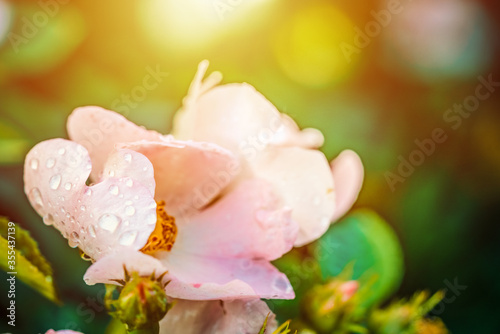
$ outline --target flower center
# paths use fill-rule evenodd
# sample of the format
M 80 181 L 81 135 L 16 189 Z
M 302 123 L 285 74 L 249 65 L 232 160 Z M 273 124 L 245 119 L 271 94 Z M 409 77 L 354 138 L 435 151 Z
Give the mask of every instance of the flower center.
M 159 250 L 170 251 L 174 245 L 177 234 L 177 227 L 175 223 L 175 218 L 167 214 L 165 210 L 165 201 L 157 201 L 157 219 L 156 226 L 154 230 L 151 234 L 145 246 L 140 250 L 146 254 L 151 254 Z

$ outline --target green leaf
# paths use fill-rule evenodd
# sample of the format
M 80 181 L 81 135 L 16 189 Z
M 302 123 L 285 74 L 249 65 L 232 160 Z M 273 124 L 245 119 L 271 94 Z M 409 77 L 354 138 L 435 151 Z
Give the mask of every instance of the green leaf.
M 35 240 L 30 236 L 29 232 L 23 229 L 18 225 L 11 222 L 5 217 L 0 217 L 0 268 L 7 272 L 15 272 L 14 276 L 46 297 L 53 302 L 60 304 L 60 300 L 57 296 L 53 282 L 53 274 L 51 266 L 41 253 Z M 14 255 L 13 251 L 15 251 L 15 258 L 14 263 L 12 256 Z
M 391 295 L 400 285 L 404 273 L 403 254 L 398 238 L 390 226 L 379 216 L 374 211 L 366 210 L 358 210 L 330 228 L 330 229 L 318 242 L 314 253 L 320 263 L 323 279 L 339 275 L 347 265 L 352 265 L 352 278 L 360 281 L 361 288 L 359 293 L 363 293 L 363 305 L 368 307 L 381 302 Z

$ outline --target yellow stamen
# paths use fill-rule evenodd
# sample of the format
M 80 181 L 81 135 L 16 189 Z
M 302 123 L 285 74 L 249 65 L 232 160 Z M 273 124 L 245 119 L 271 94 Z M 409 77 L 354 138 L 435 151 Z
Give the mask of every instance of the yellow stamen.
M 151 234 L 145 246 L 140 250 L 146 254 L 151 254 L 157 251 L 161 250 L 170 251 L 174 245 L 177 234 L 177 227 L 175 223 L 175 217 L 169 216 L 165 210 L 165 201 L 157 201 L 157 220 L 155 230 Z

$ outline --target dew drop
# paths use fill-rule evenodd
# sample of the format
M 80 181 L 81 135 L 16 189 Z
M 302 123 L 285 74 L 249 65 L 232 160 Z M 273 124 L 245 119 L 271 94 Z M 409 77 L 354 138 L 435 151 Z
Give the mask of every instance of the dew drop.
M 126 184 L 126 186 L 131 187 L 133 186 L 133 180 L 131 179 L 127 179 Z
M 74 231 L 70 235 L 68 242 L 70 246 L 70 247 L 75 248 L 79 243 L 80 242 L 79 235 L 78 233 Z
M 96 237 L 96 233 L 95 228 L 93 225 L 89 225 L 88 228 L 88 232 L 91 237 L 94 238 Z
M 65 189 L 69 191 L 70 189 L 71 191 L 72 186 L 73 185 L 69 182 L 67 182 L 64 186 Z
M 49 168 L 50 168 L 54 167 L 55 163 L 55 160 L 52 158 L 48 158 L 50 159 L 47 159 L 46 163 L 46 167 Z
M 143 171 L 146 172 L 148 170 L 147 166 L 143 168 Z
M 109 188 L 109 192 L 113 195 L 118 195 L 119 191 L 119 188 L 115 185 L 111 185 Z
M 155 225 L 157 221 L 157 216 L 156 212 L 154 213 L 150 213 L 146 218 L 147 224 L 150 225 Z
M 125 205 L 131 205 L 134 203 L 132 201 L 128 200 L 125 202 Z
M 128 246 L 132 245 L 135 241 L 137 237 L 137 231 L 130 231 L 124 233 L 120 236 L 119 243 L 124 246 Z
M 43 222 L 47 225 L 53 225 L 54 223 L 54 219 L 52 215 L 51 214 L 47 214 L 47 215 L 43 217 Z
M 64 148 L 60 148 L 58 151 L 59 156 L 60 155 L 64 155 L 66 151 Z
M 30 165 L 33 170 L 37 170 L 38 169 L 39 161 L 36 159 L 32 159 L 30 163 Z
M 273 287 L 277 290 L 282 291 L 286 291 L 290 289 L 290 285 L 289 284 L 285 278 L 281 276 L 279 276 L 275 278 L 273 282 Z
M 89 188 L 88 187 L 84 194 L 88 196 L 90 196 L 92 194 L 92 190 Z
M 83 205 L 81 206 L 80 207 L 81 212 L 82 211 L 86 211 L 86 207 Z
M 108 173 L 108 174 L 110 177 L 114 177 L 115 173 L 113 170 L 110 170 Z
M 41 194 L 38 188 L 33 188 L 30 193 L 31 193 L 31 197 L 32 197 L 34 202 L 38 207 L 42 208 L 44 204 L 42 198 Z
M 129 163 L 130 163 L 132 159 L 132 155 L 130 153 L 126 153 L 125 155 L 124 153 L 124 160 Z
M 112 214 L 104 214 L 99 218 L 98 223 L 101 228 L 112 233 L 116 230 L 119 225 L 121 221 L 121 219 L 120 218 Z
M 59 188 L 61 181 L 61 176 L 60 174 L 56 174 L 52 176 L 49 181 L 49 185 L 51 189 L 55 190 Z
M 252 264 L 251 260 L 247 259 L 242 259 L 239 264 L 240 264 L 240 267 L 245 270 L 249 269 L 252 265 Z
M 125 209 L 125 214 L 129 216 L 133 216 L 134 215 L 136 211 L 134 207 L 132 206 L 127 206 Z

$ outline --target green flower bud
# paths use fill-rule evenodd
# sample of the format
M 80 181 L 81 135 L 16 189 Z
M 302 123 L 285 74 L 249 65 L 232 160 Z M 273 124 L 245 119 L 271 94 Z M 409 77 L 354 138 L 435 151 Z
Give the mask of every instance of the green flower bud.
M 352 303 L 353 298 L 359 286 L 356 281 L 343 281 L 334 279 L 323 285 L 318 285 L 314 287 L 306 294 L 302 303 L 302 310 L 305 317 L 314 327 L 322 333 L 326 332 L 330 332 L 338 328 L 340 324 L 347 321 L 354 307 Z
M 142 277 L 136 272 L 129 275 L 125 269 L 125 281 L 118 281 L 124 286 L 116 286 L 108 285 L 105 299 L 105 303 L 109 313 L 123 323 L 129 331 L 142 329 L 155 328 L 158 326 L 158 322 L 165 316 L 170 307 L 164 288 L 164 284 L 161 283 L 164 274 L 157 279 L 152 275 L 149 277 Z

